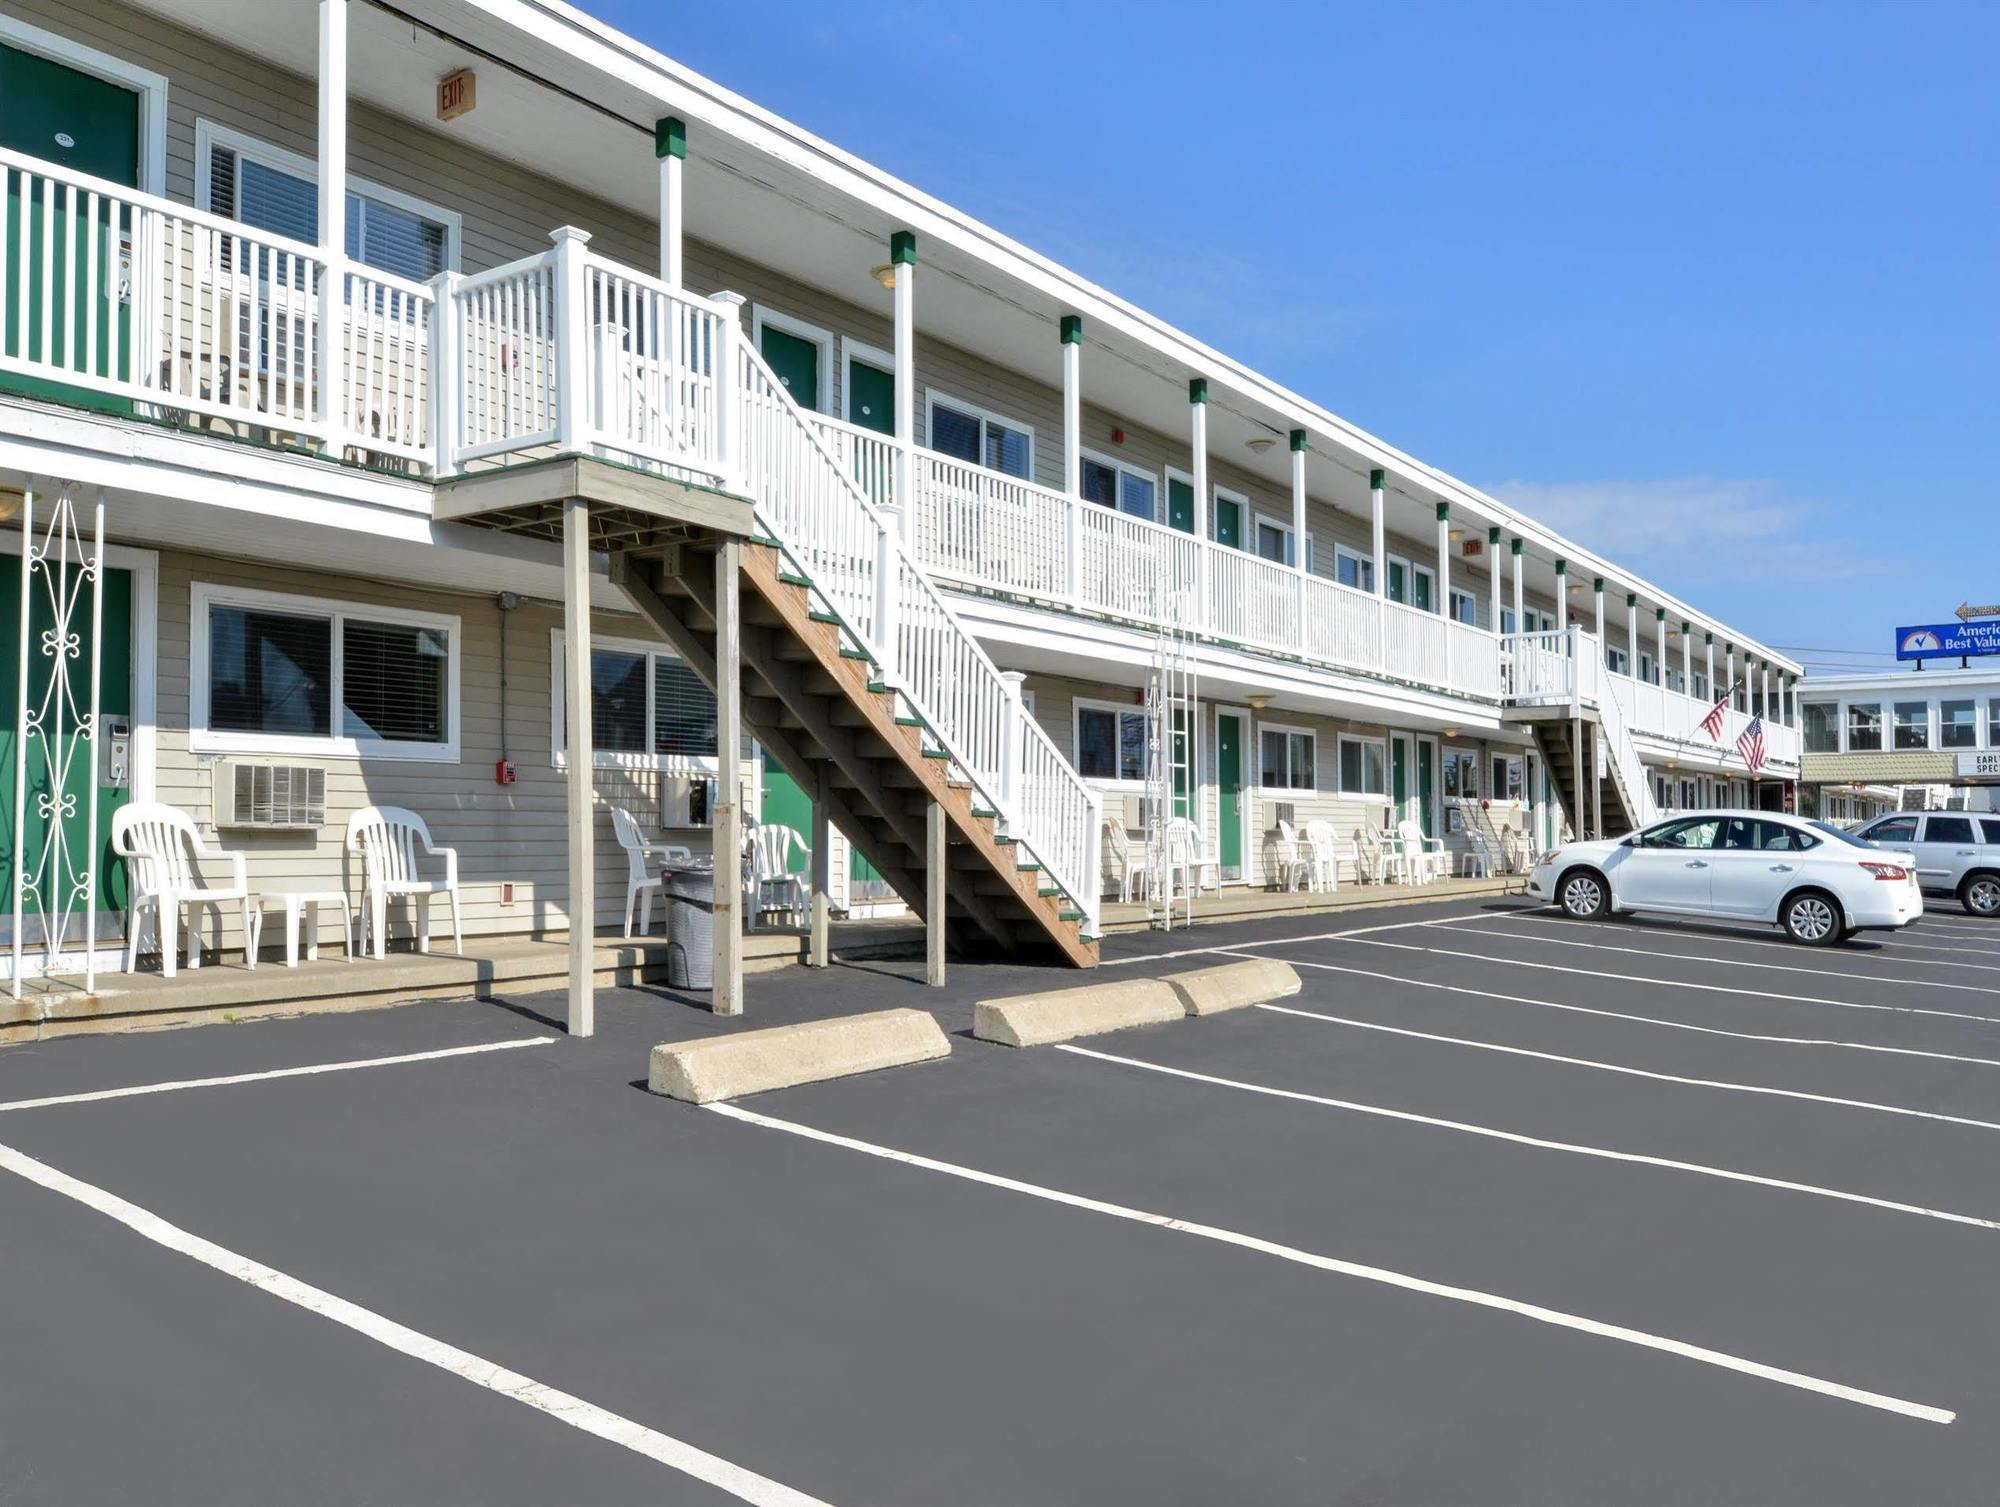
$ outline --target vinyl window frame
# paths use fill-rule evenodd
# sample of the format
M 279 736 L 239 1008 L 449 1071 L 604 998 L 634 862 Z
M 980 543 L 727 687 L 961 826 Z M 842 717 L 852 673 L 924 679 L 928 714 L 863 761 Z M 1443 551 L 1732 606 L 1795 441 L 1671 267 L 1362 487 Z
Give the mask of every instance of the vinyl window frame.
M 676 774 L 718 774 L 720 761 L 718 755 L 661 754 L 650 750 L 597 750 L 593 750 L 592 768 Z M 657 641 L 613 637 L 594 633 L 589 636 L 592 653 L 605 650 L 645 657 L 646 711 L 646 738 L 650 744 L 657 735 L 657 695 L 656 660 L 686 661 L 669 647 Z M 550 745 L 552 766 L 559 770 L 569 767 L 566 740 L 566 630 L 555 626 L 550 630 Z
M 1122 719 L 1127 714 L 1141 719 L 1142 729 L 1146 711 L 1143 706 L 1077 696 L 1071 703 L 1071 741 L 1072 760 L 1081 777 L 1097 788 L 1137 791 L 1145 788 L 1144 752 L 1142 743 L 1141 768 L 1138 776 L 1087 774 L 1082 772 L 1081 735 L 1082 714 L 1086 711 L 1108 713 L 1119 719 L 1114 736 L 1114 765 L 1123 746 Z
M 1165 482 L 1162 475 L 1119 457 L 1082 447 L 1079 451 L 1078 498 L 1093 507 L 1105 507 L 1105 505 L 1083 497 L 1082 469 L 1084 464 L 1093 463 L 1111 470 L 1117 481 L 1117 498 L 1106 510 L 1127 518 L 1142 518 L 1123 507 L 1123 482 L 1129 477 L 1150 483 L 1153 495 L 1153 510 L 1141 520 L 1167 527 L 1167 506 Z
M 1258 720 L 1255 725 L 1256 787 L 1261 793 L 1280 796 L 1318 795 L 1317 732 L 1304 726 L 1274 721 Z M 1283 734 L 1286 739 L 1286 774 L 1289 782 L 1292 772 L 1293 738 L 1302 737 L 1307 740 L 1307 771 L 1309 783 L 1302 785 L 1291 783 L 1273 785 L 1264 783 L 1263 737 L 1268 732 Z
M 1336 795 L 1345 799 L 1384 801 L 1390 799 L 1391 776 L 1387 738 L 1344 733 L 1337 736 L 1335 774 Z M 1344 752 L 1348 745 L 1373 746 L 1378 755 L 1377 766 L 1381 776 L 1381 789 L 1349 788 L 1344 779 Z M 1365 777 L 1365 753 L 1361 765 Z
M 935 387 L 926 387 L 925 392 L 924 448 L 936 454 L 945 454 L 934 447 L 934 411 L 940 403 L 970 418 L 977 419 L 981 426 L 979 460 L 969 463 L 947 455 L 954 464 L 973 464 L 984 470 L 995 470 L 984 463 L 987 450 L 987 425 L 996 424 L 1024 436 L 1027 442 L 1027 464 L 1025 473 L 1013 479 L 1034 483 L 1036 475 L 1037 447 L 1035 429 L 1028 423 L 1005 414 L 968 401 Z M 1159 510 L 1159 500 L 1156 477 L 1155 511 Z M 1014 473 L 996 471 L 995 474 L 1010 475 Z
M 1374 561 L 1371 554 L 1337 543 L 1335 547 L 1333 582 L 1347 589 L 1369 595 L 1376 595 L 1376 584 L 1374 580 Z M 1350 584 L 1340 580 L 1340 568 L 1343 563 L 1352 560 L 1355 564 L 1355 582 Z
M 457 763 L 461 758 L 463 641 L 461 620 L 455 615 L 197 581 L 190 584 L 190 668 L 188 746 L 191 753 L 235 753 L 408 762 Z M 331 636 L 330 731 L 327 735 L 275 734 L 210 729 L 211 681 L 210 609 L 216 605 L 327 619 Z M 339 733 L 344 700 L 344 622 L 350 618 L 366 622 L 445 631 L 447 649 L 446 740 L 439 743 L 359 739 Z

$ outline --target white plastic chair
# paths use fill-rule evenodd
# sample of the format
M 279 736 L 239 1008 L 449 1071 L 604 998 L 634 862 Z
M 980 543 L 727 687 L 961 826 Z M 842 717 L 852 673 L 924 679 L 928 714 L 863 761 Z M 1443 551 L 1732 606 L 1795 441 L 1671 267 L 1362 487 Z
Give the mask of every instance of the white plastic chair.
M 635 818 L 623 807 L 612 807 L 613 831 L 628 860 L 628 886 L 625 919 L 626 935 L 645 935 L 650 929 L 650 908 L 653 891 L 663 891 L 664 876 L 649 867 L 649 860 L 692 862 L 692 850 L 681 845 L 647 842 Z M 639 923 L 636 932 L 633 926 L 634 906 L 638 908 Z
M 1306 835 L 1312 850 L 1315 870 L 1322 882 L 1318 887 L 1337 891 L 1340 881 L 1340 864 L 1351 864 L 1358 882 L 1362 871 L 1362 856 L 1358 845 L 1351 839 L 1343 839 L 1329 820 L 1317 820 L 1307 824 Z
M 164 803 L 137 803 L 118 808 L 112 819 L 112 849 L 127 861 L 130 896 L 126 921 L 125 972 L 136 971 L 142 912 L 150 909 L 156 919 L 163 977 L 176 976 L 177 935 L 184 908 L 209 907 L 216 911 L 219 926 L 224 905 L 234 903 L 241 907 L 246 967 L 254 968 L 262 919 L 248 889 L 245 855 L 205 846 L 191 817 Z M 208 886 L 201 876 L 200 859 L 225 859 L 231 867 L 231 884 L 221 887 Z M 199 921 L 187 927 L 188 968 L 198 968 L 202 960 Z
M 1413 819 L 1404 819 L 1398 823 L 1396 835 L 1399 848 L 1408 868 L 1412 884 L 1428 884 L 1434 880 L 1449 877 L 1450 857 L 1441 838 L 1424 836 L 1419 823 Z
M 1360 877 L 1370 883 L 1380 884 L 1390 881 L 1396 858 L 1380 831 L 1369 822 L 1363 822 L 1354 829 L 1353 843 L 1356 853 L 1357 871 Z
M 1122 903 L 1133 903 L 1146 881 L 1151 845 L 1144 839 L 1135 841 L 1121 823 L 1107 818 L 1103 824 L 1105 832 L 1109 836 L 1112 853 L 1119 866 L 1120 899 Z
M 463 955 L 457 853 L 434 844 L 423 817 L 402 807 L 365 807 L 348 819 L 345 842 L 346 852 L 360 854 L 363 862 L 362 948 L 366 951 L 372 933 L 374 957 L 385 958 L 388 902 L 407 898 L 413 905 L 417 951 L 429 952 L 430 900 L 440 892 L 449 898 L 455 949 Z M 418 844 L 426 856 L 443 859 L 444 876 L 430 879 L 419 873 Z M 586 896 L 578 914 L 588 918 L 590 898 Z
M 811 902 L 806 875 L 792 871 L 791 860 L 794 850 L 802 854 L 810 865 L 810 848 L 793 829 L 778 823 L 760 823 L 749 830 L 750 882 L 754 913 L 759 916 L 773 912 L 785 913 L 797 926 L 806 924 Z
M 1270 842 L 1273 852 L 1273 865 L 1280 888 L 1288 892 L 1310 882 L 1310 870 L 1298 830 L 1288 822 L 1279 819 L 1276 825 L 1277 836 Z
M 1184 877 L 1186 887 L 1191 894 L 1198 889 L 1220 889 L 1220 867 L 1218 858 L 1203 851 L 1199 828 L 1192 818 L 1177 816 L 1168 819 L 1166 839 L 1172 864 Z

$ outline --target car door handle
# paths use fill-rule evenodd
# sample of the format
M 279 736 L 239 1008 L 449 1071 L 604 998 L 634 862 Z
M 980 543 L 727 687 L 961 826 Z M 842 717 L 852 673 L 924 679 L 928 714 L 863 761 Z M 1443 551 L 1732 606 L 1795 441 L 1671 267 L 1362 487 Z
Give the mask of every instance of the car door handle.
M 1975 850 L 1958 850 L 1955 855 L 1958 857 L 1972 857 L 1976 856 Z
M 1709 866 L 1706 861 L 1694 860 L 1696 861 L 1689 861 L 1685 866 L 1691 869 L 1703 869 Z
M 1793 866 L 1788 864 L 1781 863 L 1770 866 L 1770 871 L 1780 873 L 1788 873 L 1793 871 Z

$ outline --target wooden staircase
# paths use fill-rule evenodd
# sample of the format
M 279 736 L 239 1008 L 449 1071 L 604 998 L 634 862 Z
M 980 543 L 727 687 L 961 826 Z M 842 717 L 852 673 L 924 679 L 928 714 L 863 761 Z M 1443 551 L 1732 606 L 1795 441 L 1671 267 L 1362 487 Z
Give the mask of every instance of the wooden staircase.
M 878 679 L 871 654 L 807 577 L 787 570 L 778 547 L 754 542 L 741 547 L 740 592 L 743 725 L 802 791 L 826 800 L 828 818 L 913 910 L 924 911 L 927 809 L 933 801 L 944 807 L 948 842 L 947 925 L 955 950 L 1052 954 L 1078 967 L 1097 963 L 1097 940 L 1085 934 L 1083 912 L 1053 884 L 979 797 L 939 740 L 901 697 Z M 712 690 L 716 684 L 716 549 L 689 544 L 667 557 L 634 553 L 613 555 L 612 580 Z
M 1572 719 L 1537 719 L 1532 725 L 1538 752 L 1568 816 L 1571 832 L 1609 838 L 1623 836 L 1642 824 L 1639 815 L 1629 809 L 1622 784 L 1607 770 L 1602 774 L 1599 795 L 1602 805 L 1604 832 L 1593 832 L 1588 767 L 1594 763 L 1594 739 L 1602 734 L 1602 727 L 1593 721 L 1585 720 L 1583 745 L 1586 770 L 1580 783 L 1575 766 Z

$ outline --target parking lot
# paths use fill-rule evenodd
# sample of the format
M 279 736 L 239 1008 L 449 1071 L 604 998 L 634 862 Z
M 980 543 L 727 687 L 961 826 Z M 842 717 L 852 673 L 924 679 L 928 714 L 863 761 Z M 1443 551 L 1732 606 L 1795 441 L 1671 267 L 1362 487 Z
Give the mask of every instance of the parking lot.
M 1906 933 L 1805 950 L 1762 928 L 1570 922 L 1517 900 L 1478 900 L 1113 939 L 1101 979 L 1253 954 L 1293 962 L 1304 991 L 1271 1007 L 1018 1052 L 965 1036 L 975 999 L 1053 982 L 1032 968 L 956 966 L 946 992 L 923 990 L 920 964 L 862 964 L 753 980 L 747 1021 L 723 1022 L 664 990 L 600 997 L 598 1037 L 568 1042 L 556 999 L 466 1003 L 21 1047 L 0 1053 L 1 1500 L 7 1503 L 999 1504 L 1990 1502 L 2000 1441 L 2000 929 L 1940 908 Z M 954 1037 L 950 1060 L 700 1109 L 643 1091 L 652 1042 L 901 1003 L 932 1007 Z

